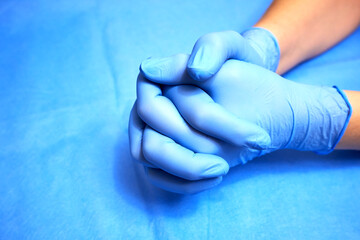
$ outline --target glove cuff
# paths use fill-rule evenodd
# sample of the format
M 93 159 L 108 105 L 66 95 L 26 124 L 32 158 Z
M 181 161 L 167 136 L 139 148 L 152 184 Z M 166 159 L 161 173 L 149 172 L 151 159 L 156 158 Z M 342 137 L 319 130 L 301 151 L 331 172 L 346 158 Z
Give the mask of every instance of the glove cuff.
M 343 126 L 336 140 L 333 145 L 329 150 L 323 151 L 317 151 L 316 153 L 323 155 L 326 154 L 331 153 L 339 142 L 344 134 L 347 127 L 349 123 L 352 113 L 352 107 L 345 93 L 340 89 L 336 86 L 333 86 L 337 91 L 343 99 L 349 110 L 345 121 Z
M 244 38 L 248 39 L 250 44 L 260 56 L 263 62 L 263 67 L 275 72 L 278 66 L 280 57 L 280 49 L 276 38 L 271 32 L 266 29 L 258 27 L 253 27 L 246 30 L 241 34 Z
M 293 127 L 288 143 L 284 148 L 294 149 L 304 151 L 313 151 L 319 154 L 327 154 L 333 151 L 335 147 L 343 135 L 351 117 L 352 109 L 350 104 L 345 94 L 335 86 L 333 87 L 305 85 L 299 85 L 298 90 L 303 92 L 302 96 L 294 93 L 289 93 L 292 95 Z

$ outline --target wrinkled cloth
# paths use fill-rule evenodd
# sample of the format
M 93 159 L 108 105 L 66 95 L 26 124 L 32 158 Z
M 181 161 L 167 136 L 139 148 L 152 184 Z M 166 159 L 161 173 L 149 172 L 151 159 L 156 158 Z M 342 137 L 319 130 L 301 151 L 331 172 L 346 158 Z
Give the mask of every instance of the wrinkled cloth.
M 271 239 L 360 239 L 360 233 L 360 153 L 355 151 L 336 151 L 323 157 L 310 152 L 280 151 L 232 169 L 219 187 L 193 196 L 183 196 L 163 191 L 153 186 L 146 180 L 144 170 L 130 158 L 127 129 L 130 110 L 135 100 L 135 85 L 140 62 L 150 56 L 159 57 L 181 52 L 190 52 L 196 39 L 205 33 L 230 29 L 241 32 L 256 22 L 272 1 L 178 1 L 84 1 L 47 1 L 43 0 L 23 1 L 0 1 L 0 239 Z M 306 83 L 331 86 L 336 85 L 342 89 L 360 90 L 360 28 L 351 35 L 326 53 L 302 64 L 285 75 L 287 79 Z

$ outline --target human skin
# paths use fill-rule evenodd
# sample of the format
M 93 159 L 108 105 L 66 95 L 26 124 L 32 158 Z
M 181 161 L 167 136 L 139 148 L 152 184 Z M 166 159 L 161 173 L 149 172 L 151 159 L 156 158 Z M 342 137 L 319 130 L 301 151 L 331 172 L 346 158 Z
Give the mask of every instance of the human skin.
M 254 26 L 265 28 L 274 34 L 279 44 L 281 56 L 277 70 L 277 73 L 282 74 L 303 61 L 311 58 L 327 50 L 343 39 L 356 29 L 360 23 L 360 0 L 294 0 L 290 1 L 286 0 L 275 0 L 263 16 Z
M 360 92 L 358 91 L 344 91 L 347 96 L 349 101 L 352 106 L 352 108 L 353 112 L 348 125 L 344 134 L 339 143 L 337 144 L 336 149 L 360 150 Z
M 360 22 L 360 0 L 295 0 L 291 1 L 285 0 L 275 0 L 264 15 L 255 25 L 255 27 L 261 27 L 266 29 L 273 33 L 277 39 L 280 49 L 280 58 L 279 65 L 276 72 L 281 74 L 287 71 L 303 61 L 311 58 L 327 50 L 347 36 L 359 26 Z M 337 144 L 336 149 L 360 150 L 360 91 L 345 91 L 353 110 L 352 115 L 346 130 L 339 143 Z

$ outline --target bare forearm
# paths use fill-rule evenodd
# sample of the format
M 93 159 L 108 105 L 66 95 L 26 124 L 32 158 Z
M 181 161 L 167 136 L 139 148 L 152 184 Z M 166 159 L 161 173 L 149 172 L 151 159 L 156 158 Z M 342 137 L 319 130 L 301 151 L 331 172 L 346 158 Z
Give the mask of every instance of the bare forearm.
M 340 141 L 336 147 L 336 149 L 345 149 L 360 150 L 360 91 L 344 91 L 347 96 L 350 103 L 352 107 L 353 112 L 346 130 L 343 136 Z
M 280 75 L 305 60 L 315 56 L 325 51 L 340 41 L 352 32 L 360 24 L 360 0 L 354 0 L 275 0 L 266 13 L 255 26 L 265 28 L 272 32 L 276 37 L 279 43 L 281 55 L 279 65 L 277 71 Z

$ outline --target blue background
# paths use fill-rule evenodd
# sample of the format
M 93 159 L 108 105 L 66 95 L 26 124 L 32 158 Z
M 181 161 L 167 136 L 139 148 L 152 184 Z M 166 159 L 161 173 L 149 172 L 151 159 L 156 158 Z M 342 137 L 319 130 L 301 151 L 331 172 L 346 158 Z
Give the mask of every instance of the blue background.
M 149 56 L 160 57 L 182 52 L 189 53 L 197 38 L 209 32 L 231 29 L 241 31 L 255 23 L 270 5 L 271 1 L 205 1 L 175 1 L 145 0 L 127 1 L 95 0 L 57 1 L 35 0 L 30 1 L 0 0 L 0 239 L 360 239 L 360 152 L 337 152 L 324 156 L 304 152 L 286 151 L 277 152 L 232 169 L 221 185 L 209 191 L 190 196 L 184 196 L 166 192 L 148 184 L 141 166 L 133 162 L 129 154 L 127 126 L 130 109 L 135 99 L 135 84 L 139 63 Z M 360 90 L 360 28 L 344 41 L 326 53 L 297 67 L 285 76 L 291 80 L 314 84 L 337 85 L 341 88 Z

